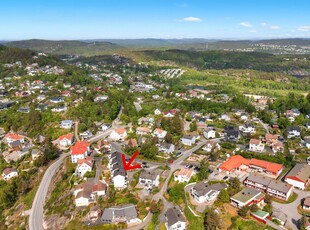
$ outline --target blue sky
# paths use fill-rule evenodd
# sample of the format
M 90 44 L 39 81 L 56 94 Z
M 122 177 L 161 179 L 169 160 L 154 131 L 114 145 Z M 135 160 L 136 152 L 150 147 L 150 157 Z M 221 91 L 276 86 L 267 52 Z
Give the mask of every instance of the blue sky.
M 272 38 L 305 37 L 310 38 L 310 0 L 190 0 L 186 1 L 174 0 L 0 0 L 0 40 L 17 40 L 34 38 L 43 39 L 88 39 L 111 38 L 194 38 L 227 39 Z

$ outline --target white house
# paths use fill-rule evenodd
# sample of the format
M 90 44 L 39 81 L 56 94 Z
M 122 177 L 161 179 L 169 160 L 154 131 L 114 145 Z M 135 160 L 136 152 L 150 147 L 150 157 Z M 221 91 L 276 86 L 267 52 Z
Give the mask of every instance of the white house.
M 189 182 L 189 181 L 194 174 L 194 171 L 190 169 L 181 168 L 183 169 L 180 170 L 175 172 L 174 175 L 174 181 L 183 182 Z
M 114 140 L 119 140 L 123 141 L 127 138 L 127 134 L 126 129 L 122 128 L 117 128 L 113 130 L 110 135 L 110 138 Z
M 300 135 L 301 129 L 298 127 L 290 126 L 292 127 L 288 127 L 287 133 L 287 137 L 290 138 L 296 137 L 300 137 Z
M 63 112 L 67 110 L 67 107 L 65 106 L 57 106 L 53 108 L 50 110 L 53 112 Z
M 156 128 L 153 132 L 153 136 L 156 137 L 158 137 L 160 139 L 164 139 L 167 134 L 167 131 L 163 130 L 159 128 Z
M 159 181 L 160 177 L 158 173 L 155 171 L 142 171 L 139 177 L 139 184 L 142 184 L 146 186 L 146 187 L 150 187 L 150 188 L 154 186 L 157 187 L 159 186 Z
M 215 138 L 215 130 L 212 128 L 206 128 L 204 131 L 204 137 L 207 139 L 211 139 Z
M 83 159 L 88 155 L 90 148 L 90 146 L 88 142 L 86 141 L 78 141 L 80 142 L 76 142 L 74 146 L 71 147 L 71 153 L 70 151 L 71 161 L 73 163 L 77 163 L 79 159 Z
M 160 115 L 161 113 L 162 112 L 158 109 L 157 108 L 154 112 L 155 115 Z
M 240 130 L 244 133 L 254 133 L 256 132 L 255 128 L 252 124 L 248 123 L 247 123 L 242 126 L 240 126 L 239 130 Z
M 74 123 L 72 120 L 64 120 L 60 122 L 60 127 L 64 129 L 71 129 Z
M 200 182 L 195 185 L 195 186 L 191 188 L 191 194 L 195 200 L 199 203 L 209 202 L 213 200 L 217 197 L 221 190 L 225 189 L 228 187 L 226 183 L 218 183 L 210 185 L 209 186 L 207 182 Z
M 74 140 L 74 135 L 72 133 L 68 133 L 70 134 L 63 135 L 58 138 L 58 142 L 61 147 L 66 147 L 72 145 L 72 144 Z
M 194 143 L 195 145 L 196 137 L 192 135 L 184 135 L 181 139 L 181 141 L 183 145 L 192 146 Z
M 288 184 L 292 185 L 296 188 L 303 190 L 305 190 L 309 184 L 310 182 L 310 165 L 298 163 L 298 164 L 295 165 L 290 172 L 286 175 L 285 180 Z
M 3 170 L 2 176 L 3 180 L 7 181 L 14 177 L 17 177 L 18 175 L 18 173 L 16 169 L 14 168 L 7 168 Z
M 136 130 L 136 134 L 139 135 L 146 135 L 150 133 L 152 131 L 147 127 L 138 127 Z
M 170 208 L 166 211 L 165 215 L 167 223 L 166 224 L 166 229 L 169 230 L 185 230 L 186 228 L 186 221 L 183 215 L 180 210 L 175 207 L 171 208 Z
M 261 141 L 262 140 L 256 139 L 251 139 L 249 145 L 249 150 L 255 152 L 263 152 L 265 147 L 264 143 L 263 145 Z
M 164 143 L 166 142 L 159 144 L 159 148 L 157 149 L 161 152 L 165 152 L 163 153 L 169 154 L 173 153 L 175 150 L 175 145 L 170 143 Z
M 214 141 L 208 141 L 206 145 L 202 148 L 203 151 L 210 152 L 213 150 L 220 150 L 221 148 L 221 146 L 219 145 L 220 144 Z
M 114 152 L 116 153 L 111 154 L 109 162 L 108 167 L 110 170 L 111 175 L 114 186 L 117 189 L 123 189 L 127 187 L 127 182 L 128 184 L 126 169 L 125 171 L 122 159 L 122 153 L 118 152 Z
M 24 137 L 20 135 L 13 133 L 7 133 L 4 138 L 5 141 L 9 144 L 15 141 L 20 141 L 20 143 L 24 143 Z
M 84 177 L 85 173 L 87 172 L 91 172 L 93 168 L 94 162 L 94 161 L 93 157 L 88 157 L 88 156 L 83 159 L 78 159 L 77 164 L 76 172 L 78 176 L 83 177 Z

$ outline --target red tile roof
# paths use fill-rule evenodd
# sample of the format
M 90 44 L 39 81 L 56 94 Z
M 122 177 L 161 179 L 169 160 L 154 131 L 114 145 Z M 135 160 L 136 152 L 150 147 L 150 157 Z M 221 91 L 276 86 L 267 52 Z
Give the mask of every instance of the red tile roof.
M 249 166 L 251 165 L 263 168 L 268 172 L 277 173 L 282 170 L 283 166 L 283 165 L 266 161 L 262 160 L 259 160 L 254 158 L 250 160 L 246 159 L 239 155 L 236 155 L 232 156 L 225 162 L 221 165 L 218 168 L 224 171 L 232 171 L 238 168 L 242 165 L 246 165 Z
M 123 128 L 117 128 L 116 127 L 115 132 L 121 135 L 122 134 L 126 132 L 127 131 Z
M 60 141 L 64 139 L 71 140 L 72 140 L 73 136 L 73 134 L 72 133 L 68 133 L 70 134 L 63 135 L 58 138 Z
M 83 154 L 87 151 L 89 146 L 90 146 L 88 142 L 86 141 L 78 141 L 80 142 L 76 142 L 74 146 L 71 147 L 71 155 L 76 155 Z
M 258 145 L 262 142 L 258 139 L 251 139 L 250 142 L 250 144 Z
M 9 138 L 13 140 L 19 140 L 23 138 L 23 137 L 17 134 L 13 133 L 9 133 L 5 135 L 6 140 L 8 138 Z

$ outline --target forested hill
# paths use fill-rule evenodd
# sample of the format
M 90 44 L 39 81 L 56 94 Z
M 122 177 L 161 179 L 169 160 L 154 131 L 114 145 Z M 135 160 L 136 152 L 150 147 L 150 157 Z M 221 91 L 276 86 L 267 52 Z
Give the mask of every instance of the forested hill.
M 196 51 L 174 50 L 161 51 L 157 50 L 149 50 L 147 51 L 141 51 L 142 54 L 149 59 L 158 60 L 156 61 L 163 60 L 171 61 L 177 64 L 199 69 L 250 69 L 268 72 L 281 72 L 300 71 L 309 72 L 310 76 L 310 55 L 304 55 L 300 56 L 296 55 L 274 55 L 266 53 L 252 52 L 242 52 L 220 51 L 202 51 L 200 52 Z
M 99 55 L 114 52 L 118 50 L 127 49 L 123 47 L 110 42 L 98 41 L 88 42 L 71 40 L 57 41 L 45 40 L 31 39 L 33 40 L 28 40 L 16 41 L 5 43 L 5 45 L 11 47 L 15 47 L 25 49 L 31 49 L 39 52 L 43 52 L 53 54 L 58 54 L 79 55 L 84 56 Z

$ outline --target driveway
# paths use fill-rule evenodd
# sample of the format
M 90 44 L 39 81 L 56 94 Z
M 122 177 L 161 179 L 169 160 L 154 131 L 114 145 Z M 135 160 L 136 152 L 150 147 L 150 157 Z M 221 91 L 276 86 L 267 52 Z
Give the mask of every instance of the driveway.
M 298 194 L 298 195 L 297 199 L 293 202 L 288 204 L 283 204 L 275 202 L 272 202 L 272 205 L 274 210 L 278 210 L 286 214 L 287 216 L 287 224 L 286 222 L 287 227 L 289 227 L 295 230 L 296 229 L 297 230 L 298 229 L 297 226 L 298 220 L 303 216 L 298 213 L 297 208 L 301 203 L 301 200 L 309 196 L 309 192 L 296 189 L 294 189 L 294 192 Z

